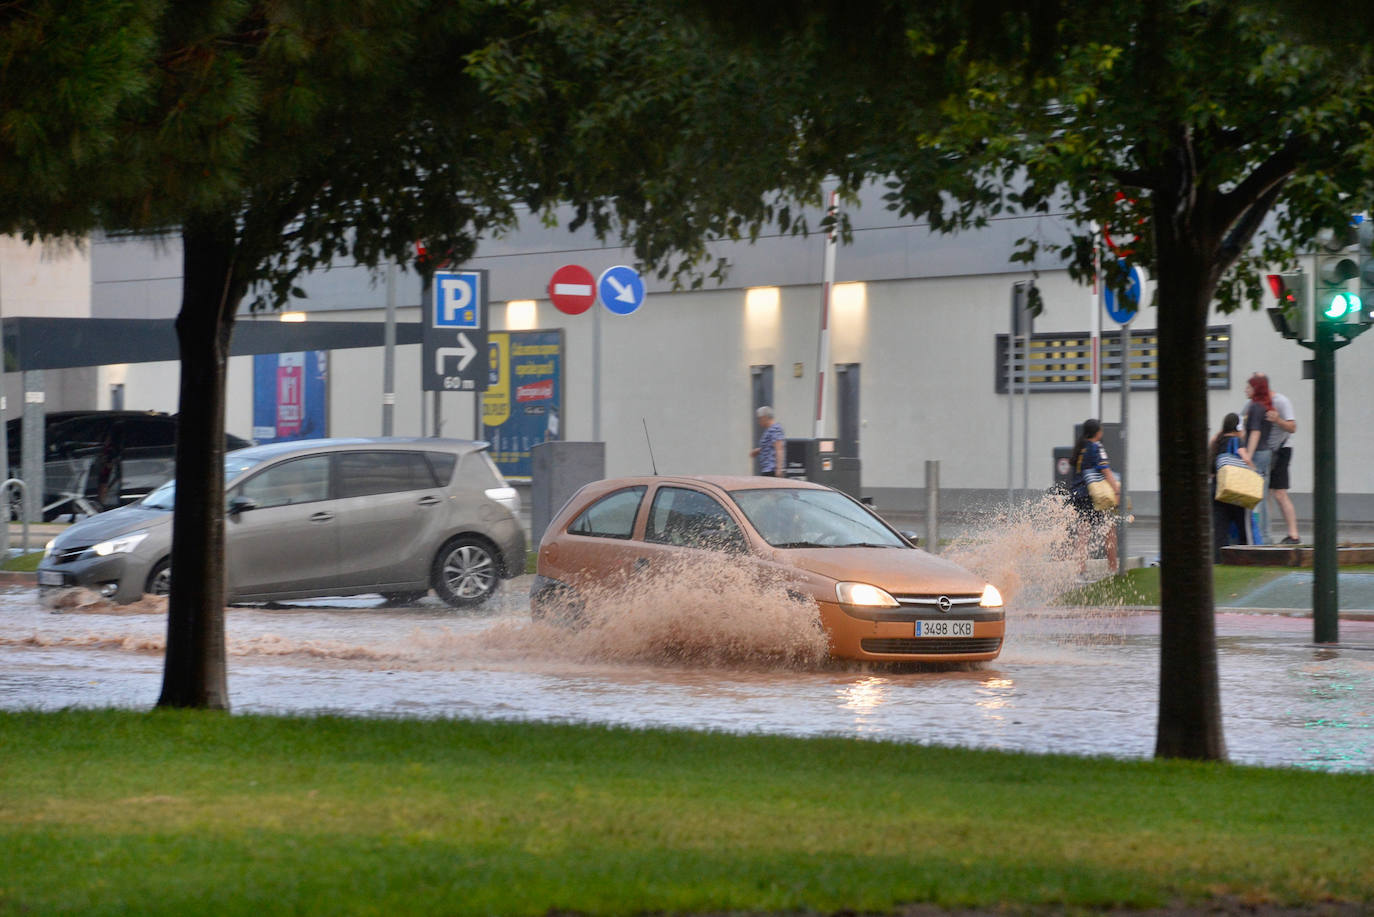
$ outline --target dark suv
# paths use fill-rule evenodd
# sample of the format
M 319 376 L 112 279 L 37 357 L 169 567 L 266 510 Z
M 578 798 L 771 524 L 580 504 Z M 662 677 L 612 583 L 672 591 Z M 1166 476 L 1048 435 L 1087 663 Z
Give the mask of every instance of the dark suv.
M 88 515 L 142 498 L 175 474 L 176 415 L 147 411 L 61 411 L 45 415 L 43 520 L 48 521 L 70 514 Z M 14 418 L 7 423 L 9 475 L 22 478 L 22 418 Z M 236 436 L 226 435 L 226 452 L 251 444 Z M 17 503 L 17 489 L 11 492 L 11 501 Z

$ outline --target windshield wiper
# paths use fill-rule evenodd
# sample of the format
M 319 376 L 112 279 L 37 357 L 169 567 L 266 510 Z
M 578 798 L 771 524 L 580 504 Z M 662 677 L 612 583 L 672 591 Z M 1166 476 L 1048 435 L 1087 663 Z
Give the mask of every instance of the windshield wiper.
M 854 542 L 837 545 L 835 547 L 862 547 L 885 548 L 892 548 L 899 547 L 898 545 L 861 542 Z
M 780 548 L 800 548 L 823 547 L 828 546 L 819 543 L 808 541 L 798 541 L 794 542 L 789 542 L 774 544 L 773 547 Z

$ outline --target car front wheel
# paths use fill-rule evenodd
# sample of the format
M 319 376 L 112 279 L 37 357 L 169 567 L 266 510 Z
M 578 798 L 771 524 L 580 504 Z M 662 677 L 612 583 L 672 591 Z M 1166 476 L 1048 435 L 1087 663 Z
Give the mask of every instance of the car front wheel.
M 448 543 L 440 551 L 435 560 L 432 573 L 433 586 L 439 597 L 452 607 L 472 607 L 486 602 L 496 590 L 500 577 L 498 559 L 489 544 L 477 538 L 459 538 Z
M 170 591 L 171 573 L 170 560 L 164 558 L 155 565 L 149 574 L 146 582 L 144 591 L 149 594 L 161 596 L 167 595 Z

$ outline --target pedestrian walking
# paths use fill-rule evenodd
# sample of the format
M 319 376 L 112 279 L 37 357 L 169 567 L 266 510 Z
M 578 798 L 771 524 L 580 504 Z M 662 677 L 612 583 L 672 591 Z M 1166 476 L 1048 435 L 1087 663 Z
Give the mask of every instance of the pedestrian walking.
M 782 426 L 775 418 L 773 408 L 767 405 L 757 408 L 756 415 L 762 432 L 755 448 L 751 450 L 750 456 L 756 460 L 758 474 L 766 476 L 782 476 L 785 468 L 784 452 L 786 436 Z
M 1267 493 L 1272 494 L 1285 523 L 1286 533 L 1280 544 L 1296 545 L 1300 543 L 1295 510 L 1289 495 L 1292 449 L 1288 442 L 1297 429 L 1297 423 L 1291 401 L 1284 395 L 1270 387 L 1273 408 L 1264 417 L 1271 425 L 1268 443 L 1271 461 L 1266 487 Z M 1262 373 L 1255 373 L 1260 377 L 1268 384 L 1268 377 Z M 1262 533 L 1267 541 L 1270 533 L 1266 527 Z
M 1099 420 L 1091 417 L 1083 423 L 1080 435 L 1075 445 L 1072 461 L 1074 476 L 1070 492 L 1070 500 L 1078 514 L 1075 536 L 1076 549 L 1079 559 L 1079 575 L 1085 575 L 1091 537 L 1101 534 L 1105 539 L 1105 552 L 1109 569 L 1115 570 L 1118 564 L 1116 526 L 1106 513 L 1095 506 L 1089 486 L 1097 481 L 1105 481 L 1115 496 L 1115 502 L 1118 506 L 1121 498 L 1120 484 L 1111 467 L 1107 453 L 1101 442 L 1103 431 Z

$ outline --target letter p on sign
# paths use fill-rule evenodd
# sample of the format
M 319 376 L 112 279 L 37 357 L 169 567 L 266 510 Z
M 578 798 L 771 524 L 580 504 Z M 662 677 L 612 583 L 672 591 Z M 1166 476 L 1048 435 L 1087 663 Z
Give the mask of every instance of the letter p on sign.
M 482 327 L 478 313 L 480 275 L 474 272 L 436 272 L 434 276 L 434 316 L 433 323 L 435 327 L 467 329 L 478 329 Z

